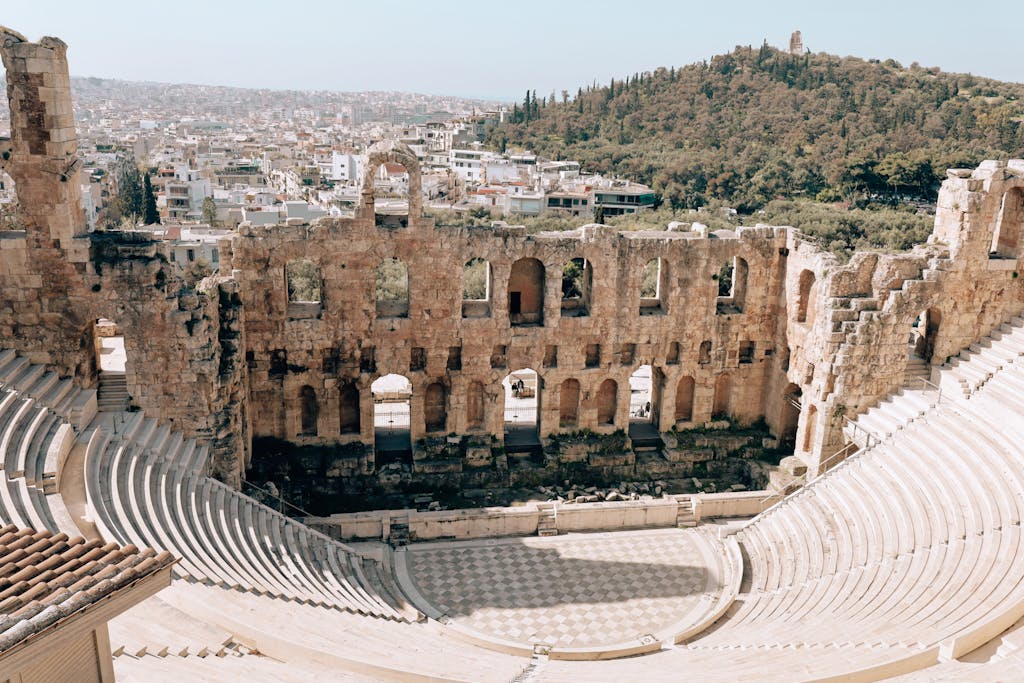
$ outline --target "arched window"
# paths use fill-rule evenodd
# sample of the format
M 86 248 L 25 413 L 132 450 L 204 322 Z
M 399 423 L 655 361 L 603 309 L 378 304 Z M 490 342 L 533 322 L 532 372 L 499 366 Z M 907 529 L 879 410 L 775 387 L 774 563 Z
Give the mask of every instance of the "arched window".
M 731 393 L 732 389 L 731 384 L 731 378 L 727 372 L 718 376 L 716 380 L 714 390 L 712 415 L 716 419 L 724 419 L 728 417 L 730 413 Z
M 424 396 L 424 414 L 425 430 L 429 432 L 445 431 L 447 418 L 446 411 L 446 392 L 444 386 L 438 382 L 434 382 L 426 388 Z
M 614 425 L 617 409 L 617 382 L 612 379 L 605 379 L 599 387 L 597 397 L 597 420 L 599 425 Z
M 544 266 L 539 260 L 532 258 L 522 258 L 513 263 L 510 275 L 508 288 L 510 321 L 512 325 L 543 325 L 543 316 L 545 279 L 545 271 Z
M 989 257 L 1007 259 L 1016 259 L 1018 255 L 1022 232 L 1024 232 L 1024 188 L 1014 188 L 1004 194 L 996 223 Z
M 694 383 L 693 377 L 689 376 L 685 376 L 679 380 L 677 387 L 675 403 L 675 412 L 674 417 L 676 422 L 684 422 L 691 421 L 693 417 Z
M 800 323 L 808 322 L 808 309 L 813 287 L 815 283 L 815 277 L 814 272 L 804 269 L 799 276 L 798 291 L 797 312 L 796 321 Z
M 483 384 L 478 381 L 472 381 L 469 386 L 467 392 L 466 404 L 467 416 L 467 428 L 471 430 L 480 429 L 484 426 L 484 391 Z
M 340 432 L 344 434 L 359 433 L 361 430 L 360 407 L 360 399 L 358 390 L 354 383 L 349 382 L 342 385 L 339 395 Z
M 588 316 L 590 311 L 593 270 L 591 263 L 586 259 L 577 257 L 572 259 L 564 264 L 562 272 L 562 286 L 561 313 L 562 317 L 579 317 Z
M 578 412 L 580 392 L 580 384 L 578 380 L 574 379 L 567 379 L 562 382 L 559 392 L 559 422 L 561 427 L 575 427 L 578 423 Z
M 640 315 L 651 315 L 665 312 L 666 308 L 667 278 L 667 268 L 664 259 L 659 257 L 648 261 L 642 271 L 640 289 Z
M 735 314 L 742 313 L 744 309 L 747 286 L 748 266 L 746 260 L 738 256 L 722 266 L 717 275 L 718 285 L 717 314 Z
M 482 258 L 473 258 L 464 265 L 462 277 L 462 314 L 463 318 L 486 317 L 490 315 L 490 303 L 492 287 L 490 264 Z
M 376 311 L 378 317 L 408 317 L 409 309 L 409 283 L 408 268 L 405 263 L 396 258 L 383 259 L 376 270 Z
M 310 385 L 304 385 L 300 391 L 300 435 L 313 436 L 317 435 L 318 411 L 318 404 L 315 391 Z

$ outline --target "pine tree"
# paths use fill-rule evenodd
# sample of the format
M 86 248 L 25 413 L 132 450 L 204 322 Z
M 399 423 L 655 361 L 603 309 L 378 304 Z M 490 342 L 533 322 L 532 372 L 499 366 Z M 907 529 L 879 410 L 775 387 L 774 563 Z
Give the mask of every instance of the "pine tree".
M 157 210 L 156 201 L 149 174 L 143 176 L 143 183 L 144 215 L 143 222 L 147 225 L 160 224 L 160 217 Z

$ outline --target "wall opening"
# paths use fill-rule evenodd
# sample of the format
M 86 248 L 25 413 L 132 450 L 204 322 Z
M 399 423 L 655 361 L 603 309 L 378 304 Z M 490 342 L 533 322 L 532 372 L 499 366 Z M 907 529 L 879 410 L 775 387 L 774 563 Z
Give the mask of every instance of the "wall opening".
M 435 382 L 428 385 L 424 393 L 424 426 L 426 432 L 446 432 L 447 416 L 447 407 L 446 403 L 447 393 L 444 386 L 439 382 Z
M 789 383 L 783 393 L 783 399 L 779 421 L 779 449 L 786 452 L 795 451 L 799 419 L 802 408 L 801 396 L 803 391 L 797 384 Z
M 717 420 L 728 419 L 730 414 L 732 386 L 731 378 L 728 373 L 723 373 L 716 378 L 714 389 L 712 412 L 713 419 Z
M 392 463 L 412 464 L 412 455 L 410 425 L 412 386 L 409 380 L 401 375 L 389 374 L 376 379 L 371 386 L 371 392 L 374 408 L 374 431 L 375 461 L 377 469 Z
M 601 357 L 600 344 L 587 344 L 585 348 L 585 368 L 594 368 L 599 367 Z
M 680 379 L 677 385 L 674 418 L 677 423 L 692 421 L 693 417 L 694 390 L 695 384 L 693 377 L 685 376 Z
M 541 388 L 538 374 L 533 369 L 525 368 L 511 372 L 502 381 L 504 396 L 504 433 L 506 452 L 524 452 L 533 451 L 540 447 L 539 428 L 540 412 L 539 408 Z
M 300 425 L 299 436 L 316 436 L 318 432 L 318 419 L 319 411 L 318 402 L 315 391 L 312 386 L 306 385 L 301 387 L 299 394 L 300 412 Z
M 306 317 L 315 317 L 320 314 L 322 301 L 321 278 L 319 269 L 312 261 L 304 259 L 289 261 L 285 267 L 285 273 L 288 301 L 288 314 L 289 318 Z
M 666 364 L 671 365 L 679 364 L 680 360 L 680 343 L 675 341 L 669 343 L 666 355 Z
M 532 258 L 522 258 L 513 263 L 511 270 L 508 289 L 510 323 L 515 326 L 543 325 L 543 316 L 545 277 L 545 270 L 543 265 L 539 260 Z
M 407 264 L 396 258 L 383 259 L 376 270 L 376 312 L 378 317 L 387 318 L 404 318 L 409 316 L 409 278 Z
M 652 401 L 652 369 L 650 365 L 642 365 L 629 377 L 630 393 L 629 417 L 631 422 L 642 422 L 651 423 L 653 411 Z
M 360 398 L 358 389 L 353 382 L 347 382 L 341 386 L 339 393 L 340 434 L 358 434 L 361 430 L 361 421 Z
M 482 383 L 478 381 L 472 381 L 469 385 L 467 390 L 466 405 L 466 421 L 468 430 L 477 430 L 482 429 L 485 423 L 484 392 L 484 388 Z
M 578 380 L 570 378 L 563 381 L 559 390 L 559 425 L 564 428 L 578 426 L 578 416 L 580 393 L 580 384 Z
M 630 393 L 629 416 L 629 435 L 634 447 L 640 448 L 660 445 L 659 429 L 660 423 L 659 419 L 663 381 L 663 376 L 659 368 L 648 365 L 641 365 L 629 378 Z
M 813 308 L 809 306 L 813 291 L 814 293 L 815 277 L 814 272 L 804 269 L 799 276 L 798 289 L 797 311 L 796 322 L 812 324 L 814 318 L 808 319 L 809 309 L 813 313 Z
M 913 322 L 910 337 L 910 359 L 918 359 L 930 364 L 934 356 L 935 346 L 942 319 L 941 311 L 934 307 L 921 312 Z
M 395 162 L 385 162 L 380 164 L 376 171 L 374 181 L 374 217 L 376 226 L 386 228 L 404 228 L 408 226 L 409 212 L 409 173 L 405 165 Z
M 712 342 L 709 340 L 705 340 L 700 343 L 698 358 L 698 364 L 704 365 L 706 364 L 710 364 L 711 360 Z
M 127 410 L 132 401 L 128 392 L 127 377 L 128 360 L 123 332 L 115 322 L 105 319 L 98 319 L 93 326 L 93 333 L 95 361 L 98 372 L 97 406 L 100 411 L 109 412 L 118 412 Z
M 665 260 L 659 257 L 648 261 L 643 268 L 641 275 L 639 315 L 653 315 L 666 313 L 667 270 Z
M 716 313 L 725 315 L 743 313 L 747 288 L 748 266 L 746 260 L 738 256 L 722 266 L 717 275 L 718 291 L 718 297 L 716 303 Z
M 586 259 L 577 257 L 570 260 L 563 266 L 562 280 L 561 317 L 584 317 L 590 314 L 593 271 L 591 263 Z
M 990 258 L 1007 259 L 1014 259 L 1018 257 L 1022 231 L 1024 231 L 1024 188 L 1013 188 L 1003 195 L 1001 207 L 996 220 L 996 225 L 990 250 Z
M 605 379 L 598 388 L 597 399 L 597 421 L 599 425 L 614 425 L 617 409 L 617 382 L 612 379 Z
M 464 265 L 462 277 L 462 317 L 467 318 L 474 318 L 489 317 L 491 313 L 492 280 L 490 264 L 482 258 L 473 258 Z

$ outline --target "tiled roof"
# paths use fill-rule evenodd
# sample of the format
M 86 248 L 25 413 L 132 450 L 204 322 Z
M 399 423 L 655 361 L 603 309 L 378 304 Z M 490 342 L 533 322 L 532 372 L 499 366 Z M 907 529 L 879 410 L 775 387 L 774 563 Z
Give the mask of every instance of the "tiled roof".
M 7 525 L 0 528 L 0 653 L 60 620 L 84 609 L 99 600 L 132 583 L 165 568 L 175 561 L 171 553 L 137 548 L 132 545 L 121 546 L 96 540 L 88 541 L 80 537 L 70 538 L 66 535 Z

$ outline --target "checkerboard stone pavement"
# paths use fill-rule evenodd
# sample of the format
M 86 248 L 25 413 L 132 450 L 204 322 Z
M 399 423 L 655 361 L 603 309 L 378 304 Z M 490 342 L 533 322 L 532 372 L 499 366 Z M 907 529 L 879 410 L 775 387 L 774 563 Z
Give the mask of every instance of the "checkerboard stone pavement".
M 629 641 L 677 623 L 696 607 L 708 588 L 708 571 L 690 530 L 675 529 L 640 532 L 623 532 L 546 537 L 495 539 L 409 546 L 406 560 L 411 578 L 424 599 L 455 623 L 492 636 L 521 643 L 541 643 L 558 647 L 595 647 Z M 712 584 L 712 593 L 721 588 Z

